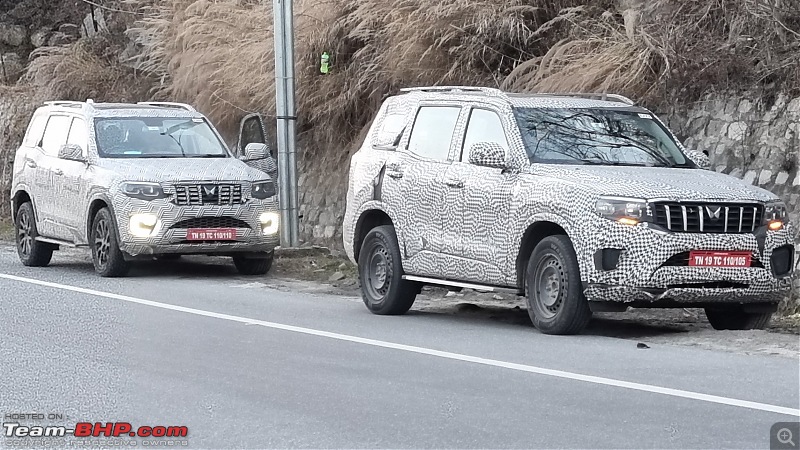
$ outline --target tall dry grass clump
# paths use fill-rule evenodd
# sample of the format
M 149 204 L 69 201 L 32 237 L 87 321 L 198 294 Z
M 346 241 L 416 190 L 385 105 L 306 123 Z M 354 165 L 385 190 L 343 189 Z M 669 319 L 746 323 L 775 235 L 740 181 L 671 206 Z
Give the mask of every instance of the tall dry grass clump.
M 146 99 L 152 81 L 145 76 L 134 73 L 131 69 L 120 64 L 114 56 L 108 54 L 108 44 L 101 38 L 95 39 L 82 39 L 70 46 L 43 47 L 36 50 L 31 54 L 31 61 L 21 83 L 34 87 L 40 97 L 53 100 L 83 100 L 90 98 L 99 101 L 137 101 Z

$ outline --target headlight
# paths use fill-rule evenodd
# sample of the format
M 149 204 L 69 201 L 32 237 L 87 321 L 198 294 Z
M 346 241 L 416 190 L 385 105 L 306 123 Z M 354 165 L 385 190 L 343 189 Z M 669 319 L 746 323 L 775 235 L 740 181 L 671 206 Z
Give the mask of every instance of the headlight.
M 647 203 L 644 199 L 626 198 L 602 197 L 595 203 L 596 211 L 599 215 L 608 219 L 613 220 L 626 225 L 636 225 L 645 220 L 647 216 Z
M 124 194 L 130 197 L 143 200 L 152 200 L 167 197 L 160 184 L 156 183 L 140 182 L 124 182 L 121 187 Z
M 787 208 L 784 202 L 780 201 L 773 201 L 765 204 L 763 221 L 762 225 L 766 225 L 770 231 L 777 231 L 783 228 L 788 216 Z
M 253 198 L 260 199 L 266 199 L 275 196 L 276 192 L 274 184 L 272 181 L 267 181 L 265 182 L 259 182 L 253 183 L 251 191 Z
M 272 235 L 277 233 L 279 229 L 280 217 L 277 212 L 264 212 L 259 217 L 259 221 L 261 225 L 262 231 L 264 235 Z
M 129 225 L 130 233 L 137 237 L 148 237 L 157 232 L 157 227 L 159 223 L 158 218 L 155 214 L 147 213 L 142 213 L 140 214 L 135 214 L 130 217 Z

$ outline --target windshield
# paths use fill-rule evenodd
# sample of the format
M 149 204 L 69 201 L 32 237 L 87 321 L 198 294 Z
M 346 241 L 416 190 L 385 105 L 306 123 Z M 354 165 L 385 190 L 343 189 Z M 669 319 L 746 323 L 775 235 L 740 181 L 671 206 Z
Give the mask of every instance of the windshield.
M 532 162 L 570 164 L 624 165 L 670 167 L 696 167 L 683 154 L 667 130 L 649 113 L 601 109 L 569 109 L 515 108 L 515 114 L 528 155 Z
M 152 117 L 136 117 L 134 118 L 98 118 L 95 122 L 96 138 L 99 156 L 109 158 L 187 158 L 210 157 L 229 157 L 229 152 L 205 120 L 196 118 Z

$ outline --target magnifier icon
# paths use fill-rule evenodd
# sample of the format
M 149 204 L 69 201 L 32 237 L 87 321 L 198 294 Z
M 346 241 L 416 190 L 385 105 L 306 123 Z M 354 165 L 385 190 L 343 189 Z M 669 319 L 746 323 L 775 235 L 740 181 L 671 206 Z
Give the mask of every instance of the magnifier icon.
M 787 428 L 781 428 L 777 433 L 776 437 L 779 442 L 784 445 L 788 444 L 794 446 L 795 446 L 793 439 L 793 435 L 791 431 Z

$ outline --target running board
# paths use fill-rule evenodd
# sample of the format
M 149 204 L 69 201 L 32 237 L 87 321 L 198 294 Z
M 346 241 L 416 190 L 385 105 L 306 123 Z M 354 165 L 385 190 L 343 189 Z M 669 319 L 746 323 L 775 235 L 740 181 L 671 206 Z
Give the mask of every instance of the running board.
M 56 239 L 47 238 L 39 236 L 34 239 L 37 241 L 61 246 L 72 247 L 70 248 L 75 248 L 79 247 L 79 246 L 73 243 Z
M 487 292 L 503 292 L 519 294 L 518 289 L 510 288 L 477 284 L 433 278 L 410 275 L 403 275 L 402 279 L 411 281 L 415 281 L 429 284 L 433 284 L 471 289 L 476 291 Z

